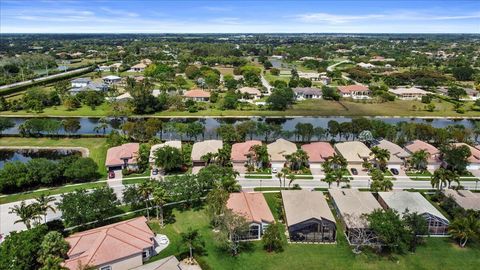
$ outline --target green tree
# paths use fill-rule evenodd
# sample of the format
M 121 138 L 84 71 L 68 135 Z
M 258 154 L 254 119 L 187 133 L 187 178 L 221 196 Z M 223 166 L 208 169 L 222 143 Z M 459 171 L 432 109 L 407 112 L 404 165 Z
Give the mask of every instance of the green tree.
M 428 235 L 428 225 L 426 219 L 421 215 L 416 212 L 408 212 L 408 208 L 407 210 L 403 215 L 403 219 L 405 223 L 406 227 L 410 234 L 410 238 L 409 249 L 410 251 L 415 252 L 418 245 L 422 242 L 423 238 L 422 236 Z
M 0 269 L 7 269 L 24 270 L 39 269 L 41 266 L 38 260 L 38 252 L 41 248 L 41 244 L 44 237 L 48 231 L 46 225 L 42 225 L 32 229 L 19 232 L 12 231 L 6 238 L 4 242 L 0 245 Z
M 462 97 L 467 95 L 465 89 L 456 86 L 452 86 L 448 88 L 448 90 L 447 95 L 452 98 L 458 101 Z
M 280 225 L 277 223 L 273 223 L 268 226 L 262 238 L 262 242 L 264 249 L 270 252 L 274 251 L 279 252 L 283 251 L 284 243 L 283 239 L 282 238 L 282 231 Z
M 424 171 L 427 169 L 427 161 L 430 156 L 430 155 L 427 151 L 423 150 L 419 150 L 419 151 L 414 152 L 411 156 L 409 160 L 410 166 L 411 166 L 417 170 Z
M 166 173 L 167 172 L 170 172 L 180 168 L 184 164 L 182 155 L 180 149 L 173 147 L 169 146 L 165 146 L 156 150 L 154 154 L 155 158 L 155 165 L 164 169 Z
M 8 118 L 3 117 L 1 118 L 0 119 L 0 135 L 6 130 L 11 128 L 15 126 L 15 124 L 12 120 Z
M 181 232 L 180 235 L 182 244 L 186 246 L 188 248 L 189 252 L 189 257 L 191 261 L 193 258 L 193 250 L 196 249 L 202 249 L 204 245 L 204 243 L 198 231 L 191 228 L 187 228 L 189 229 L 185 232 Z
M 447 163 L 448 167 L 452 170 L 460 174 L 465 172 L 467 167 L 470 163 L 468 159 L 472 155 L 469 147 L 465 145 L 458 146 L 452 145 L 445 145 L 440 147 L 441 155 L 443 161 Z
M 167 191 L 165 190 L 163 186 L 159 186 L 157 185 L 154 189 L 152 193 L 152 200 L 153 204 L 156 206 L 156 212 L 157 220 L 159 220 L 160 225 L 162 228 L 164 224 L 163 209 L 163 208 L 169 198 Z
M 153 194 L 155 184 L 154 184 L 153 180 L 146 180 L 148 181 L 141 182 L 138 187 L 138 191 L 140 195 L 145 203 L 145 205 L 147 213 L 147 217 L 148 221 L 150 219 L 149 210 L 149 203 L 151 198 L 152 192 Z
M 53 268 L 55 267 L 58 269 L 59 264 L 51 264 L 60 261 L 53 259 L 56 258 L 62 259 L 67 258 L 67 253 L 69 250 L 69 245 L 62 235 L 62 234 L 56 231 L 49 231 L 44 237 L 41 243 L 40 247 L 38 261 L 43 265 L 44 269 L 47 269 L 46 266 Z
M 375 146 L 371 148 L 371 154 L 373 154 L 380 169 L 380 170 L 385 171 L 387 168 L 387 163 L 390 158 L 390 152 L 386 149 L 379 148 L 378 146 Z
M 370 229 L 376 234 L 382 245 L 385 250 L 389 252 L 395 252 L 402 253 L 406 250 L 407 244 L 409 241 L 408 236 L 410 235 L 407 230 L 402 219 L 401 219 L 399 214 L 395 211 L 391 209 L 385 210 L 381 210 L 377 209 L 370 214 L 366 216 L 369 223 Z
M 49 210 L 55 213 L 56 211 L 52 204 L 55 200 L 55 198 L 54 197 L 50 197 L 48 194 L 42 193 L 42 194 L 35 198 L 35 203 L 37 204 L 38 210 L 40 215 L 43 215 L 44 219 L 44 223 L 48 222 L 47 221 L 47 211 Z
M 94 221 L 101 221 L 118 213 L 117 207 L 119 203 L 113 189 L 106 187 L 97 188 L 90 192 L 88 192 L 84 189 L 79 189 L 73 192 L 61 195 L 61 201 L 57 204 L 57 208 L 62 212 L 62 218 L 67 226 L 75 226 Z
M 378 169 L 372 169 L 370 173 L 372 182 L 370 187 L 372 191 L 377 192 L 384 191 L 388 191 L 392 190 L 393 186 L 393 184 L 391 180 L 384 177 L 383 172 Z
M 21 203 L 19 204 L 15 204 L 14 206 L 10 207 L 10 209 L 9 213 L 11 214 L 15 214 L 17 215 L 19 219 L 14 222 L 15 224 L 20 222 L 25 224 L 26 228 L 29 229 L 32 227 L 32 222 L 35 224 L 39 222 L 41 219 L 41 214 L 38 205 L 34 203 L 30 204 L 27 205 L 25 201 L 21 201 Z
M 465 247 L 469 239 L 478 239 L 480 236 L 480 222 L 478 218 L 473 214 L 469 214 L 469 215 L 461 217 L 456 218 L 449 226 L 449 232 L 453 237 L 459 241 L 460 247 Z
M 207 212 L 209 215 L 212 222 L 213 227 L 216 228 L 219 226 L 220 217 L 225 213 L 226 209 L 226 204 L 228 200 L 229 196 L 228 192 L 222 188 L 213 188 L 207 195 L 206 200 Z

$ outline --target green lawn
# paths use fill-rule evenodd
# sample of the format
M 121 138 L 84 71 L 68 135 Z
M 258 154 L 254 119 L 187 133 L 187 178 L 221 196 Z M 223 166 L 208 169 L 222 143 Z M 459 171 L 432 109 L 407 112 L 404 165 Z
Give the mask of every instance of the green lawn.
M 84 183 L 79 185 L 72 185 L 53 188 L 47 190 L 27 192 L 9 195 L 4 197 L 0 197 L 0 204 L 3 204 L 35 198 L 43 194 L 53 195 L 71 192 L 77 189 L 89 189 L 106 186 L 106 182 L 92 182 L 88 183 Z
M 339 102 L 324 100 L 305 100 L 296 103 L 292 107 L 285 111 L 273 111 L 256 109 L 250 110 L 223 110 L 213 107 L 193 113 L 186 111 L 164 111 L 154 114 L 154 116 L 169 117 L 173 117 L 194 116 L 198 117 L 205 116 L 333 116 L 409 116 L 444 117 L 448 116 L 453 117 L 463 117 L 480 116 L 480 112 L 468 111 L 463 114 L 456 113 L 453 109 L 453 104 L 446 102 L 436 103 L 437 108 L 434 112 L 430 112 L 423 110 L 424 104 L 418 101 L 406 101 L 398 100 L 393 102 L 381 103 L 367 103 L 344 100 Z M 24 111 L 12 112 L 11 111 L 1 112 L 0 115 L 14 115 L 19 116 L 24 115 L 47 116 L 83 116 L 98 117 L 110 115 L 108 105 L 105 103 L 93 110 L 89 107 L 85 106 L 75 110 L 68 110 L 63 106 L 51 107 L 47 108 L 41 113 L 37 113 Z M 466 108 L 471 107 L 472 102 L 467 102 Z M 418 110 L 412 110 L 413 105 L 417 106 Z
M 185 231 L 190 227 L 198 230 L 205 242 L 205 250 L 202 255 L 196 254 L 197 259 L 202 265 L 202 269 L 311 269 L 338 269 L 477 269 L 480 259 L 480 245 L 463 249 L 459 248 L 449 239 L 445 238 L 428 238 L 426 244 L 418 248 L 417 253 L 388 257 L 384 257 L 369 253 L 364 253 L 356 256 L 351 251 L 342 233 L 338 234 L 337 244 L 330 245 L 314 244 L 288 244 L 282 253 L 268 253 L 263 250 L 260 242 L 253 242 L 250 249 L 242 252 L 237 256 L 233 257 L 216 247 L 214 239 L 214 233 L 209 226 L 209 220 L 204 209 L 180 211 L 176 209 L 172 211 L 174 222 L 162 229 L 156 224 L 151 224 L 153 230 L 158 233 L 167 234 L 172 244 L 153 259 L 159 259 L 171 255 L 185 254 L 187 249 L 181 245 L 180 233 Z M 267 201 L 271 205 L 271 196 L 270 193 L 267 197 Z
M 0 146 L 27 146 L 50 147 L 83 147 L 88 148 L 90 153 L 90 157 L 96 162 L 99 168 L 99 173 L 103 176 L 107 175 L 105 164 L 106 152 L 108 148 L 106 142 L 106 138 L 37 138 L 31 138 L 9 137 L 0 138 Z
M 123 186 L 124 185 L 139 184 L 144 182 L 148 179 L 123 179 L 122 182 Z
M 272 179 L 272 176 L 270 175 L 252 175 L 246 174 L 245 177 L 247 179 Z

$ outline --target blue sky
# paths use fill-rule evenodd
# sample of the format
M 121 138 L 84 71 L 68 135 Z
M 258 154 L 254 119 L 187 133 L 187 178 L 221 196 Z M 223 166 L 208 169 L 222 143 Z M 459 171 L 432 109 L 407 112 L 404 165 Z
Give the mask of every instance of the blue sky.
M 301 32 L 320 33 L 480 33 L 480 0 L 460 1 L 399 1 L 393 0 L 361 1 L 284 1 L 280 0 L 272 1 L 152 1 L 139 0 L 135 1 L 120 0 L 112 1 L 66 1 L 42 0 L 30 1 L 0 0 L 0 33 L 247 33 L 297 33 Z

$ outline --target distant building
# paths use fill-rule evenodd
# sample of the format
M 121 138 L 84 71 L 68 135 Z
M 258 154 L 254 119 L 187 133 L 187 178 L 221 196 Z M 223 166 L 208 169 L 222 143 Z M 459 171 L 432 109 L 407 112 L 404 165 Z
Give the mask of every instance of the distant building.
M 293 91 L 297 100 L 314 99 L 321 99 L 322 97 L 322 90 L 318 88 L 308 87 L 295 87 L 297 88 L 293 88 Z
M 200 89 L 195 89 L 187 91 L 186 91 L 183 96 L 187 99 L 191 99 L 195 101 L 205 102 L 209 101 L 210 97 L 210 92 L 205 91 Z
M 71 81 L 71 87 L 68 91 L 70 95 L 75 95 L 81 92 L 92 91 L 105 92 L 108 88 L 107 84 L 94 82 L 87 78 L 78 78 Z
M 110 76 L 106 76 L 102 78 L 103 82 L 108 85 L 112 85 L 120 83 L 122 78 L 118 76 L 112 75 L 108 75 Z
M 349 85 L 347 86 L 338 86 L 338 88 L 337 88 L 340 93 L 342 97 L 346 98 L 361 99 L 369 99 L 371 94 L 371 92 L 367 86 L 361 85 Z
M 144 72 L 144 71 L 147 66 L 147 65 L 143 63 L 139 63 L 137 64 L 133 66 L 132 66 L 130 71 L 135 72 Z
M 258 88 L 250 87 L 243 87 L 237 90 L 243 94 L 248 95 L 248 97 L 255 100 L 255 99 L 259 99 L 261 96 L 261 92 Z
M 426 91 L 418 88 L 412 87 L 408 88 L 403 88 L 389 89 L 389 92 L 393 93 L 396 96 L 400 99 L 405 100 L 419 100 L 424 96 L 425 96 L 430 93 Z
M 370 63 L 367 63 L 361 62 L 356 65 L 358 66 L 365 69 L 371 69 L 376 68 L 376 66 Z

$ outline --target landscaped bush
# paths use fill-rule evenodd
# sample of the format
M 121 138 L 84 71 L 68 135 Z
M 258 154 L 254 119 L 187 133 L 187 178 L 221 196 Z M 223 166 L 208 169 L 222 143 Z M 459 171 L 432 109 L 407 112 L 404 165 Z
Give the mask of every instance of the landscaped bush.
M 32 159 L 26 163 L 22 163 L 18 161 L 6 163 L 3 169 L 0 170 L 0 193 L 11 193 L 20 192 L 43 186 L 56 186 L 62 184 L 76 182 L 84 182 L 93 180 L 98 177 L 98 165 L 90 158 L 85 158 L 77 156 L 69 156 L 63 158 L 58 162 L 56 162 L 42 158 Z

